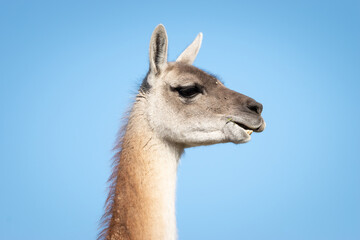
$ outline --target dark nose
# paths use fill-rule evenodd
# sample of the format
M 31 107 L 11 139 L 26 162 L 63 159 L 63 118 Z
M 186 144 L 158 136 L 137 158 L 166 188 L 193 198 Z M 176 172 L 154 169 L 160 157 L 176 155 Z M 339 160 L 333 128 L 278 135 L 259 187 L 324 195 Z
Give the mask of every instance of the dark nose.
M 249 102 L 247 106 L 249 110 L 258 114 L 262 114 L 261 113 L 263 109 L 263 105 L 259 103 L 254 100 L 250 102 Z

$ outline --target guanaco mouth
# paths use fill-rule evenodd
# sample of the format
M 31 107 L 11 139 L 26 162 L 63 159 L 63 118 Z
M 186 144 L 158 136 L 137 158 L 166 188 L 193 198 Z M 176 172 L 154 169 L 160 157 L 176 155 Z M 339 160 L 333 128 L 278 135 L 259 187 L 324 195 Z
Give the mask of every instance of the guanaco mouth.
M 241 123 L 237 122 L 230 118 L 229 117 L 228 122 L 232 122 L 239 126 L 239 127 L 243 128 L 248 135 L 251 135 L 253 132 L 254 131 L 245 125 Z
M 245 130 L 248 135 L 251 135 L 253 132 L 254 131 L 250 129 L 245 125 L 238 122 L 232 121 L 233 122 L 237 125 Z

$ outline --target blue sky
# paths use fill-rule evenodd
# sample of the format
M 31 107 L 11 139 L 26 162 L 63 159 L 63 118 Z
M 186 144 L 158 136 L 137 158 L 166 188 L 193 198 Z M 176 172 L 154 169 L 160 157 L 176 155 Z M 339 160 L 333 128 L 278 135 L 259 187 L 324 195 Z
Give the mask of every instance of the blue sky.
M 360 29 L 360 1 L 221 1 L 146 1 L 142 2 L 104 1 L 0 1 L 0 191 L 0 239 L 95 239 L 106 195 L 106 181 L 110 171 L 110 161 L 117 131 L 120 126 L 123 113 L 129 109 L 131 100 L 148 68 L 148 47 L 151 34 L 157 24 L 164 23 L 169 39 L 169 59 L 173 61 L 200 31 L 204 33 L 203 46 L 194 65 L 217 75 L 230 88 L 254 98 L 264 105 L 263 115 L 268 127 L 262 134 L 254 134 L 251 142 L 243 145 L 227 144 L 187 149 L 179 168 L 177 199 L 177 215 L 179 239 L 314 240 L 360 240 L 360 126 Z

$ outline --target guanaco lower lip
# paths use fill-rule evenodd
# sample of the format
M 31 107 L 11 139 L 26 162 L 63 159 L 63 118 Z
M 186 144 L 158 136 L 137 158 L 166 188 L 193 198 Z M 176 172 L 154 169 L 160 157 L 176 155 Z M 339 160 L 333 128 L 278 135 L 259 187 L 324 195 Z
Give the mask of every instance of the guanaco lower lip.
M 241 123 L 234 121 L 230 118 L 229 117 L 228 121 L 231 122 L 235 123 L 237 125 L 243 129 L 244 129 L 247 134 L 250 135 L 253 133 L 253 130 L 248 127 L 245 125 Z
M 235 124 L 244 129 L 247 134 L 250 135 L 253 133 L 253 130 L 249 129 L 246 125 L 233 121 Z

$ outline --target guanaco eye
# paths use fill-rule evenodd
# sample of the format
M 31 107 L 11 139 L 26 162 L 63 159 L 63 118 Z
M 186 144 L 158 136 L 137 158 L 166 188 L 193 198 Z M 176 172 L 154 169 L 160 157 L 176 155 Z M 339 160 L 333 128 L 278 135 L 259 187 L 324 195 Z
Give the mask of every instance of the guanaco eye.
M 196 96 L 197 94 L 202 93 L 201 89 L 197 86 L 190 86 L 186 87 L 180 87 L 176 88 L 176 89 L 181 97 L 188 98 L 192 98 Z

